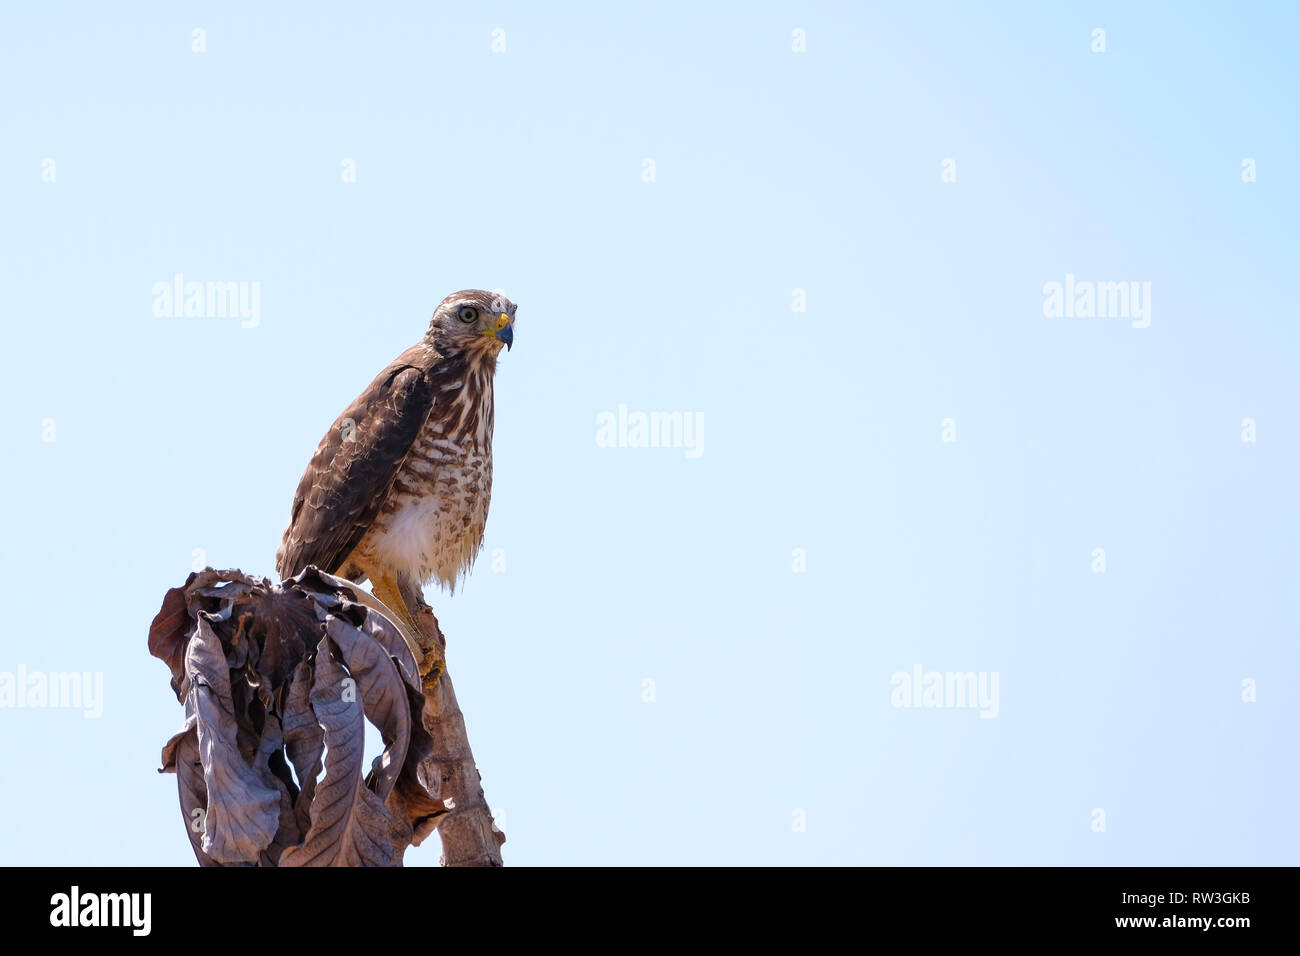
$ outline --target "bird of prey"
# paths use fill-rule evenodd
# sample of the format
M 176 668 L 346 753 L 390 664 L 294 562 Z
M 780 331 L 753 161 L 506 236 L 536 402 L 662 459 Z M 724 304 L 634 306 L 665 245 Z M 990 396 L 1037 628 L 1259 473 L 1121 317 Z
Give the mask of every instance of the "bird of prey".
M 423 586 L 435 578 L 450 591 L 471 565 L 481 545 L 489 505 L 492 477 L 493 381 L 499 351 L 512 346 L 516 305 L 503 297 L 478 289 L 449 294 L 436 308 L 426 335 L 387 366 L 338 418 L 318 446 L 299 484 L 275 564 L 282 579 L 296 575 L 309 565 L 359 583 L 369 579 L 376 597 L 394 611 L 416 636 L 415 607 Z

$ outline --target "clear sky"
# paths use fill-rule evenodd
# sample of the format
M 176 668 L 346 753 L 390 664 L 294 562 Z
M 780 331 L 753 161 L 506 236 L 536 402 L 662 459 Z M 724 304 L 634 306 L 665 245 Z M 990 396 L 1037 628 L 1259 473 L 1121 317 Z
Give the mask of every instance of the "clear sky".
M 402 5 L 205 3 L 135 5 L 5 3 L 0 16 L 0 267 L 3 291 L 4 577 L 8 584 L 0 673 L 102 673 L 102 710 L 0 708 L 0 863 L 193 864 L 172 778 L 155 775 L 161 745 L 182 721 L 164 665 L 146 654 L 146 631 L 166 589 L 182 583 L 194 562 L 270 575 L 296 483 L 322 433 L 379 369 L 420 337 L 438 300 L 461 287 L 501 288 L 519 304 L 515 345 L 497 371 L 495 483 L 483 557 L 454 598 L 430 589 L 489 800 L 504 816 L 507 864 L 1297 864 L 1299 386 L 1295 4 L 564 4 Z M 155 289 L 175 278 L 256 288 L 257 318 L 162 316 Z M 996 717 L 974 707 L 894 706 L 915 669 L 997 677 Z M 620 410 L 679 413 L 695 427 L 693 448 L 604 447 L 596 421 Z M 1046 286 L 1136 282 L 1144 316 L 1048 316 Z M 406 859 L 436 865 L 434 843 Z

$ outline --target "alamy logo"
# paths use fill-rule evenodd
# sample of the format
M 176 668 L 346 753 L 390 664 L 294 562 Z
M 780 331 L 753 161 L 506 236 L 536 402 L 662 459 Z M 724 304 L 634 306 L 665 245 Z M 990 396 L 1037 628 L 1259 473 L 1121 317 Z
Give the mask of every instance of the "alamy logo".
M 911 673 L 900 671 L 891 675 L 891 705 L 896 708 L 918 708 L 979 709 L 981 718 L 995 718 L 998 714 L 998 672 L 948 672 L 924 671 L 920 664 L 915 664 Z
M 103 715 L 103 672 L 56 672 L 28 671 L 24 664 L 19 664 L 16 672 L 0 671 L 0 709 L 81 709 L 84 717 L 95 719 Z
M 252 328 L 260 325 L 260 281 L 201 282 L 185 280 L 183 274 L 177 272 L 171 282 L 159 281 L 152 286 L 153 314 L 157 317 L 214 318 L 239 317 L 243 328 Z
M 151 929 L 151 893 L 82 893 L 77 885 L 73 885 L 69 893 L 56 893 L 51 898 L 50 925 L 56 927 L 131 927 L 134 936 L 149 936 Z
M 1151 283 L 1132 281 L 1108 282 L 1076 281 L 1073 274 L 1067 274 L 1064 283 L 1049 282 L 1044 285 L 1043 315 L 1050 318 L 1129 318 L 1133 328 L 1147 328 L 1151 321 Z
M 630 411 L 626 405 L 619 404 L 617 412 L 603 411 L 597 414 L 595 443 L 601 448 L 664 448 L 685 449 L 685 458 L 698 458 L 702 456 L 703 412 Z

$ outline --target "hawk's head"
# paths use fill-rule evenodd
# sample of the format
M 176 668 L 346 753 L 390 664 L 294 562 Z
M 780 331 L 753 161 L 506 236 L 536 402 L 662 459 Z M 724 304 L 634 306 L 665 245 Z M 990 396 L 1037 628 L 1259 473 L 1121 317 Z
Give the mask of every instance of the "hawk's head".
M 503 344 L 508 348 L 512 345 L 516 306 L 502 295 L 482 290 L 465 290 L 448 295 L 435 310 L 427 336 L 436 349 L 443 355 L 458 352 L 479 352 L 495 358 Z

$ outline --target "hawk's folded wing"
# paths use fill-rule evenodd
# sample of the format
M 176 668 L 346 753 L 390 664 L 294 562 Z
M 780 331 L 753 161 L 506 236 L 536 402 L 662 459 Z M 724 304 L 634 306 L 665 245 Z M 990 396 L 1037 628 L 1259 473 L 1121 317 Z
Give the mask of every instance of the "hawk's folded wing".
M 337 573 L 375 520 L 398 472 L 434 405 L 434 387 L 427 369 L 411 363 L 418 350 L 411 349 L 386 368 L 344 412 L 321 441 L 299 485 L 293 503 L 290 522 L 277 555 L 277 570 L 282 578 L 289 578 L 312 564 L 329 573 Z

